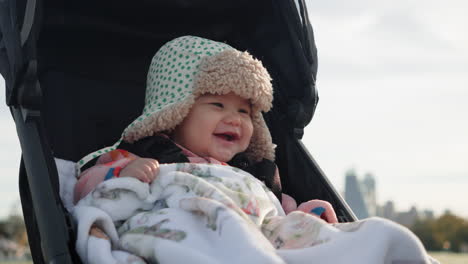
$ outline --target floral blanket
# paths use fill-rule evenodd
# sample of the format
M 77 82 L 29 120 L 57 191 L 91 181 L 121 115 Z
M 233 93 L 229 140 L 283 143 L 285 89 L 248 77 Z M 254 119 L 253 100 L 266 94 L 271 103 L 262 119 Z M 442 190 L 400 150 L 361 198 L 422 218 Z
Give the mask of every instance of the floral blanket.
M 116 178 L 103 182 L 74 207 L 73 214 L 78 226 L 76 248 L 84 263 L 257 263 L 392 263 L 396 264 L 437 263 L 428 257 L 419 240 L 405 228 L 384 219 L 373 218 L 357 222 L 331 225 L 316 217 L 299 211 L 285 215 L 278 200 L 264 184 L 248 173 L 233 167 L 209 164 L 180 163 L 176 164 L 163 164 L 155 181 L 149 185 L 132 178 Z M 100 227 L 111 240 L 88 235 L 92 225 Z

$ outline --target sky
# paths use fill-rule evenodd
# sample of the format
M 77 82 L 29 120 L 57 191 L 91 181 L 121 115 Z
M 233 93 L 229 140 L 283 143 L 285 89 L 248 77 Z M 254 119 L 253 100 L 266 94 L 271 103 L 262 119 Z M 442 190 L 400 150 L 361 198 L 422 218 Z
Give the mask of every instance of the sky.
M 468 24 L 468 2 L 464 0 L 396 0 L 392 1 L 372 0 L 306 0 L 318 50 L 319 62 L 317 85 L 320 100 L 314 118 L 305 131 L 303 141 L 324 172 L 338 190 L 343 190 L 345 173 L 353 168 L 361 179 L 367 173 L 373 173 L 377 183 L 377 200 L 381 204 L 391 199 L 398 210 L 404 211 L 415 205 L 419 209 L 430 209 L 439 214 L 448 209 L 457 214 L 468 218 L 468 78 L 468 34 L 465 29 Z M 7 216 L 19 199 L 18 190 L 18 173 L 20 150 L 13 120 L 5 104 L 4 83 L 0 77 L 0 126 L 2 130 L 0 142 L 0 218 Z
M 420 209 L 430 209 L 441 214 L 446 208 L 468 218 L 468 33 L 465 28 L 468 24 L 468 2 L 460 0 L 437 1 L 407 0 L 384 1 L 376 0 L 330 0 L 326 1 L 308 0 L 307 4 L 318 50 L 319 62 L 317 86 L 320 99 L 314 118 L 306 130 L 303 141 L 326 174 L 338 189 L 343 190 L 345 172 L 353 168 L 361 178 L 367 173 L 372 173 L 377 180 L 377 199 L 380 204 L 392 199 L 399 210 L 407 210 L 413 205 Z

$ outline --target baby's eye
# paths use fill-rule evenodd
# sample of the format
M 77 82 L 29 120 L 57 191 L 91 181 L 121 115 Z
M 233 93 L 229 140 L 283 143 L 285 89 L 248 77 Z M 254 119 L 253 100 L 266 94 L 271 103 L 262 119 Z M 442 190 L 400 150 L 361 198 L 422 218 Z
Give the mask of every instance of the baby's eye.
M 222 108 L 224 107 L 222 103 L 215 102 L 211 102 L 213 103 L 209 103 L 217 107 Z
M 250 110 L 244 109 L 239 109 L 240 114 L 241 113 L 250 114 L 249 111 Z

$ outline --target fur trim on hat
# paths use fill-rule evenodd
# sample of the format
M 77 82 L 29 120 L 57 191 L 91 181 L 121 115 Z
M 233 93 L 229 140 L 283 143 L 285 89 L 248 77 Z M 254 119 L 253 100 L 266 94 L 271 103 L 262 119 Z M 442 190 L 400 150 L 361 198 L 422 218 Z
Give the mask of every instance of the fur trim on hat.
M 187 99 L 179 103 L 176 103 L 164 108 L 163 110 L 158 111 L 151 114 L 140 122 L 134 123 L 125 130 L 123 134 L 123 140 L 132 143 L 136 141 L 145 137 L 152 136 L 160 132 L 167 131 L 172 131 L 178 124 L 182 123 L 183 119 L 187 116 L 191 108 L 195 101 L 195 97 L 192 95 L 187 97 Z
M 258 111 L 256 115 L 252 116 L 252 120 L 254 131 L 251 139 L 250 144 L 246 151 L 248 158 L 256 162 L 261 161 L 262 157 L 263 158 L 273 161 L 275 160 L 275 154 L 274 150 L 276 146 L 272 142 L 271 134 L 270 133 L 261 113 Z
M 205 93 L 220 94 L 225 94 L 232 92 L 246 99 L 250 99 L 254 112 L 261 111 L 268 112 L 272 106 L 273 95 L 270 75 L 259 60 L 254 59 L 248 52 L 243 52 L 233 49 L 229 49 L 210 57 L 206 57 L 200 64 L 198 73 L 195 80 L 194 89 L 194 95 L 197 97 Z

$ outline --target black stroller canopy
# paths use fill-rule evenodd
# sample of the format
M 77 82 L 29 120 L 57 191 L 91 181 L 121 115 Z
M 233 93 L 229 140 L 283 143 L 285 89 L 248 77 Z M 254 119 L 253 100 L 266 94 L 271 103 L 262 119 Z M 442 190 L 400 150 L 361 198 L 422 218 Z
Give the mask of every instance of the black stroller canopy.
M 302 134 L 302 128 L 311 120 L 317 101 L 314 86 L 317 66 L 315 49 L 311 27 L 300 16 L 294 3 L 286 1 L 140 1 L 129 4 L 123 1 L 99 1 L 81 1 L 77 3 L 46 3 L 41 13 L 36 15 L 36 21 L 40 15 L 40 25 L 32 37 L 37 37 L 37 52 L 39 77 L 42 81 L 44 116 L 49 137 L 55 156 L 75 161 L 98 147 L 110 144 L 115 141 L 126 124 L 139 114 L 142 108 L 147 67 L 152 56 L 162 44 L 176 37 L 189 34 L 226 42 L 241 50 L 247 50 L 263 62 L 273 77 L 275 92 L 274 111 L 281 114 L 282 127 L 290 127 L 288 133 Z M 17 75 L 7 79 L 7 97 L 10 101 Z M 55 85 L 43 85 L 50 82 Z
M 332 202 L 341 221 L 354 220 L 352 213 L 328 181 L 300 141 L 304 127 L 311 121 L 318 99 L 315 88 L 317 57 L 312 31 L 303 0 L 296 1 L 276 0 L 218 0 L 106 1 L 72 1 L 6 0 L 0 2 L 0 71 L 6 82 L 6 98 L 15 119 L 23 153 L 20 186 L 23 207 L 34 260 L 39 262 L 52 260 L 61 254 L 68 255 L 59 245 L 73 249 L 73 226 L 64 220 L 56 225 L 68 225 L 70 236 L 64 235 L 64 241 L 57 238 L 57 234 L 48 234 L 51 224 L 41 219 L 66 217 L 67 213 L 63 213 L 58 196 L 57 172 L 52 157 L 76 161 L 91 152 L 116 142 L 124 128 L 142 112 L 147 69 L 153 55 L 165 42 L 183 35 L 193 35 L 224 42 L 240 50 L 247 50 L 263 62 L 273 79 L 274 93 L 274 107 L 265 117 L 277 148 L 276 155 L 284 192 L 294 196 L 298 202 L 313 199 L 322 199 Z M 55 199 L 57 206 L 46 213 L 40 204 L 46 204 Z M 44 191 L 53 192 L 45 199 Z

